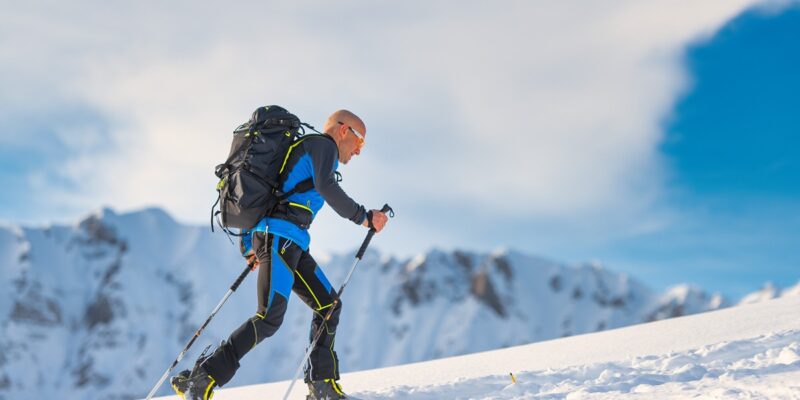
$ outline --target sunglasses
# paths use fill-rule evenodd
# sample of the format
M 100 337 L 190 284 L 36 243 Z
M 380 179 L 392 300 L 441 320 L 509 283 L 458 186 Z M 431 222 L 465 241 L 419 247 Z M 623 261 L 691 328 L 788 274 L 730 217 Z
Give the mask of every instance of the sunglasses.
M 359 149 L 364 146 L 365 142 L 364 136 L 350 126 L 340 121 L 337 121 L 339 125 L 347 126 L 348 130 L 354 134 L 358 139 L 359 147 Z

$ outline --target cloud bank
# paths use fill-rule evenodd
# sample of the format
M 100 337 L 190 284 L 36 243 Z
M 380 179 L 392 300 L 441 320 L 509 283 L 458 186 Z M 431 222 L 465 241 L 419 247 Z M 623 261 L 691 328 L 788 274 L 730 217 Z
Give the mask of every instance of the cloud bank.
M 169 2 L 34 4 L 13 3 L 0 18 L 0 105 L 0 144 L 11 152 L 31 154 L 42 161 L 22 172 L 36 199 L 28 203 L 30 214 L 58 216 L 108 204 L 125 209 L 159 204 L 183 221 L 205 222 L 214 193 L 213 167 L 227 156 L 230 133 L 257 105 L 280 103 L 317 126 L 336 108 L 348 108 L 364 116 L 369 131 L 364 153 L 343 169 L 345 187 L 354 197 L 375 208 L 389 200 L 403 217 L 389 235 L 410 252 L 426 245 L 508 244 L 512 237 L 533 241 L 595 240 L 599 231 L 625 235 L 656 229 L 665 222 L 660 202 L 668 175 L 657 149 L 664 135 L 661 126 L 676 99 L 690 85 L 681 64 L 682 51 L 688 43 L 706 38 L 755 1 L 735 0 L 725 2 L 705 1 L 571 3 L 562 1 L 456 2 L 406 2 L 395 4 L 347 1 L 332 3 L 299 2 L 283 3 L 241 2 L 234 5 Z M 342 223 L 326 212 L 318 234 L 327 247 L 361 233 L 341 234 Z M 27 135 L 39 135 L 43 142 L 31 145 Z

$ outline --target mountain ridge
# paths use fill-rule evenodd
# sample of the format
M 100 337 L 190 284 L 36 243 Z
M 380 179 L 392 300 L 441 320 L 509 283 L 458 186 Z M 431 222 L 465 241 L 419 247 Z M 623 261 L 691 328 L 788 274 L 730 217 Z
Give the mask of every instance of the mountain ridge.
M 158 207 L 123 214 L 104 207 L 73 224 L 33 228 L 0 226 L 1 272 L 0 314 L 3 318 L 0 341 L 7 350 L 0 359 L 0 394 L 12 396 L 37 391 L 40 397 L 69 394 L 73 398 L 140 398 L 169 364 L 227 289 L 242 267 L 241 257 L 223 234 L 214 235 L 205 227 L 183 226 Z M 628 275 L 615 273 L 596 263 L 566 265 L 510 249 L 486 253 L 434 250 L 403 260 L 369 249 L 342 299 L 344 307 L 336 346 L 345 371 L 395 365 L 511 346 L 716 309 L 729 305 L 721 296 L 683 285 L 658 294 Z M 281 330 L 245 358 L 232 386 L 287 378 L 295 369 L 307 338 L 310 313 L 300 301 L 292 299 Z M 255 311 L 255 278 L 250 276 L 211 323 L 185 360 L 195 358 L 204 345 L 218 343 Z M 331 255 L 323 267 L 335 287 L 342 281 L 356 251 Z M 53 370 L 66 371 L 55 378 L 47 372 Z

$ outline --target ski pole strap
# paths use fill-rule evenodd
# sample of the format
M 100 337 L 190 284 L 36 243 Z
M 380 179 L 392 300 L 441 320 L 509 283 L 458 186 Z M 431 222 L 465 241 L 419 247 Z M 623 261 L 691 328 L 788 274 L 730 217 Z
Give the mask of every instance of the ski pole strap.
M 387 204 L 384 204 L 384 205 L 380 211 L 389 215 L 389 217 L 394 217 L 394 212 L 392 208 Z
M 376 232 L 375 228 L 372 226 L 371 213 L 368 219 L 370 229 L 365 239 L 357 253 L 356 258 L 361 260 L 372 238 Z M 392 208 L 388 204 L 384 204 L 384 205 L 380 211 L 389 215 L 389 217 L 394 217 L 394 212 Z
M 374 230 L 375 228 L 372 220 L 373 218 L 373 214 L 372 210 L 371 210 L 367 212 L 367 219 L 368 227 L 371 229 L 369 230 Z

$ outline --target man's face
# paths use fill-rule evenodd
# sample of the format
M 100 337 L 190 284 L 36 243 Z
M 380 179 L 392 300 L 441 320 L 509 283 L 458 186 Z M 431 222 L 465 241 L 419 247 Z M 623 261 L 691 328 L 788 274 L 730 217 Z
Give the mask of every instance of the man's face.
M 344 164 L 347 164 L 354 155 L 359 155 L 362 148 L 363 148 L 365 135 L 361 132 L 364 132 L 346 123 L 340 122 L 339 126 L 341 138 L 339 142 L 339 161 Z

